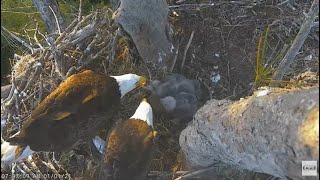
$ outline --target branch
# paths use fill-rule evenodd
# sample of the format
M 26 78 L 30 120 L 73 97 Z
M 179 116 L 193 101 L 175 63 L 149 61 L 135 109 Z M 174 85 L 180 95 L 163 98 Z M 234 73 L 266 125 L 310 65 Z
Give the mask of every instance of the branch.
M 193 30 L 190 36 L 189 40 L 186 46 L 184 51 L 181 65 L 180 69 L 182 70 L 184 65 L 187 53 L 188 50 L 191 44 L 194 34 L 195 30 L 194 32 Z
M 60 36 L 61 32 L 61 31 L 59 23 L 57 17 L 55 13 L 51 7 L 50 5 L 49 7 L 50 9 L 53 14 L 57 25 L 58 33 Z
M 273 75 L 272 79 L 275 80 L 282 80 L 284 75 L 287 71 L 289 67 L 294 61 L 294 59 L 300 49 L 304 43 L 308 35 L 319 12 L 319 0 L 314 0 L 312 4 L 309 12 L 304 23 L 302 25 L 292 45 L 283 59 L 275 73 Z M 271 83 L 272 86 L 277 86 L 277 83 Z
M 82 17 L 82 0 L 80 0 L 79 4 L 79 8 L 78 21 L 81 21 Z
M 174 180 L 180 180 L 193 177 L 200 175 L 204 173 L 212 170 L 216 168 L 216 166 L 211 166 L 204 168 L 193 172 L 187 173 L 183 175 L 182 175 L 179 177 Z

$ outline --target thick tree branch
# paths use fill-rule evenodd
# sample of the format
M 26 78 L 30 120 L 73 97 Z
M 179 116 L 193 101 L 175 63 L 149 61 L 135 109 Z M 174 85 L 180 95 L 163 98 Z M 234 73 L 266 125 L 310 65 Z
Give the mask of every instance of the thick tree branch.
M 310 9 L 309 13 L 307 14 L 305 22 L 302 25 L 292 45 L 283 59 L 280 64 L 278 68 L 274 74 L 272 78 L 274 80 L 282 80 L 284 75 L 289 67 L 294 61 L 294 59 L 298 52 L 302 46 L 308 35 L 319 12 L 319 0 L 314 0 Z M 277 84 L 276 81 L 270 85 L 275 86 L 277 85 Z
M 49 33 L 52 34 L 57 33 L 60 27 L 61 32 L 62 31 L 65 29 L 66 25 L 66 21 L 61 12 L 60 11 L 58 3 L 56 0 L 32 0 L 33 3 L 36 8 L 39 12 L 42 18 L 46 25 L 46 27 Z

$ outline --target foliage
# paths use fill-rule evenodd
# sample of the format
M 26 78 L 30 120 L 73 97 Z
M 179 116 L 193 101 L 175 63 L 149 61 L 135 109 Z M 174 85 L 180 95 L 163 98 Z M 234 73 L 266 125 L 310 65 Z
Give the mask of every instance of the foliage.
M 277 63 L 280 62 L 288 48 L 287 46 L 283 47 L 285 48 L 279 52 L 276 53 L 275 57 L 270 57 L 271 61 L 269 62 L 266 61 L 267 42 L 268 38 L 268 34 L 270 30 L 270 25 L 268 25 L 265 31 L 261 35 L 260 33 L 259 40 L 257 49 L 256 60 L 256 65 L 255 86 L 258 87 L 264 83 L 264 85 L 267 84 L 267 85 L 271 82 L 273 82 L 272 77 L 273 73 L 275 72 L 275 68 L 274 68 Z M 285 83 L 288 81 L 281 81 L 281 83 Z

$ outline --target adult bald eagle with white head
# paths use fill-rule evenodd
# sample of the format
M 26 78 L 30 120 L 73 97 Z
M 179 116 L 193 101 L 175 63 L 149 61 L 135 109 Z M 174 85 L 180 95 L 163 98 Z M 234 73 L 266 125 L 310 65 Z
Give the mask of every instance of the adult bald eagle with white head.
M 120 122 L 111 130 L 106 142 L 101 142 L 101 144 L 105 144 L 104 150 L 101 150 L 99 146 L 95 145 L 103 155 L 103 162 L 96 170 L 94 177 L 94 179 L 100 180 L 142 180 L 146 178 L 151 161 L 153 158 L 156 136 L 156 131 L 154 131 L 153 118 L 153 113 L 151 105 L 147 102 L 144 98 L 138 107 L 132 117 L 127 120 Z
M 146 85 L 146 78 L 133 74 L 127 74 L 119 76 L 109 76 L 96 73 L 90 70 L 86 70 L 69 77 L 44 99 L 35 109 L 23 125 L 21 130 L 11 137 L 1 145 L 1 152 L 2 156 L 1 161 L 5 163 L 11 163 L 22 159 L 30 155 L 35 151 L 60 152 L 71 149 L 82 141 L 92 139 L 103 125 L 105 121 L 110 121 L 112 115 L 120 103 L 120 99 L 126 94 L 134 89 Z

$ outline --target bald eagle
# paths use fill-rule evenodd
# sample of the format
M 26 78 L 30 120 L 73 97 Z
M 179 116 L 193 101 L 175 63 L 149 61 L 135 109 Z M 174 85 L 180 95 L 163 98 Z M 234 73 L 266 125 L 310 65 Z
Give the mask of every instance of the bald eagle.
M 140 104 L 136 110 L 133 116 L 127 120 L 119 123 L 112 129 L 107 139 L 107 144 L 105 148 L 105 153 L 102 165 L 98 168 L 95 174 L 95 179 L 130 180 L 142 180 L 146 178 L 146 177 L 151 160 L 152 160 L 155 141 L 156 131 L 154 131 L 153 122 L 153 114 L 152 109 L 149 103 L 144 99 Z
M 80 73 L 76 74 L 69 77 L 62 83 L 39 104 L 31 114 L 24 124 L 21 130 L 2 144 L 1 149 L 2 156 L 1 161 L 7 163 L 15 162 L 24 158 L 30 155 L 35 151 L 58 152 L 69 150 L 83 140 L 92 139 L 97 132 L 99 128 L 107 121 L 111 119 L 113 112 L 120 102 L 120 98 L 137 87 L 144 86 L 147 80 L 144 77 L 133 74 L 127 74 L 119 76 L 109 76 L 96 73 L 90 70 L 86 70 Z

